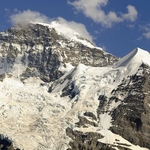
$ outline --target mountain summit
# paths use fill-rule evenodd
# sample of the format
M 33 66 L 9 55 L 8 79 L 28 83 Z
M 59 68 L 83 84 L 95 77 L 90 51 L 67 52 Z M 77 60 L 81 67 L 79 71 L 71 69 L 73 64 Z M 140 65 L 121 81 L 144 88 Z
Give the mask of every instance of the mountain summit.
M 141 65 L 143 63 L 150 65 L 150 56 L 149 52 L 146 51 L 139 48 L 137 48 L 135 49 L 127 55 L 124 57 L 114 65 L 116 65 L 116 67 L 124 66 L 135 65 L 131 67 L 133 67 L 139 65 Z
M 150 113 L 149 109 L 150 105 L 150 58 L 149 53 L 139 48 L 137 48 L 123 58 L 119 59 L 111 54 L 105 52 L 100 48 L 95 47 L 87 40 L 71 29 L 65 28 L 54 22 L 51 25 L 39 23 L 30 24 L 25 28 L 12 28 L 7 31 L 0 33 L 0 100 L 0 111 L 1 119 L 0 130 L 1 138 L 0 136 L 1 147 L 6 149 L 43 150 L 90 150 L 119 150 L 146 150 L 150 149 L 149 141 L 150 137 L 149 133 L 150 129 L 149 123 Z

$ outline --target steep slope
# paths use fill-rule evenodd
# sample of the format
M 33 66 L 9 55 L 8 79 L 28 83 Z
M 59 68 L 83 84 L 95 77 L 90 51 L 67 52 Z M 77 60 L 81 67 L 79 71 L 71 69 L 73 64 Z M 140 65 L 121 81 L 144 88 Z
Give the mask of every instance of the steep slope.
M 124 66 L 129 67 L 131 65 L 137 66 L 138 67 L 143 63 L 150 65 L 149 54 L 150 56 L 149 52 L 146 51 L 139 48 L 137 48 L 135 49 L 128 54 L 120 60 L 115 64 L 115 67 L 119 67 Z
M 118 58 L 112 55 L 105 52 L 100 48 L 95 47 L 94 45 L 84 38 L 82 38 L 79 34 L 72 30 L 64 27 L 56 22 L 52 22 L 51 24 L 34 23 L 30 24 L 26 27 L 22 28 L 16 27 L 12 28 L 5 32 L 0 32 L 0 60 L 1 64 L 0 68 L 1 80 L 3 79 L 6 72 L 14 76 L 21 78 L 22 81 L 30 77 L 38 77 L 44 81 L 44 82 L 48 82 L 53 81 L 57 79 L 61 76 L 67 71 L 74 66 L 76 66 L 80 63 L 91 66 L 106 66 L 112 64 L 118 60 Z

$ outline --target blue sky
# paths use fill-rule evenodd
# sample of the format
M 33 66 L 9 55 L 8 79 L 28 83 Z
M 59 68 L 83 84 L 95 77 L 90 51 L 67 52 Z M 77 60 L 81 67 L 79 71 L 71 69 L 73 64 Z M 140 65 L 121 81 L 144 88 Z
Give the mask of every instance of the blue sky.
M 122 57 L 128 53 L 132 50 L 137 47 L 150 51 L 150 10 L 149 8 L 150 4 L 150 0 L 139 1 L 131 0 L 127 0 L 123 1 L 117 0 L 114 1 L 110 0 L 65 0 L 67 1 L 59 0 L 43 0 L 45 1 L 37 0 L 27 0 L 23 1 L 17 0 L 12 1 L 6 0 L 0 5 L 0 31 L 6 30 L 21 20 L 25 20 L 24 17 L 27 18 L 37 17 L 38 18 L 46 18 L 41 21 L 46 21 L 57 20 L 70 26 L 74 27 L 82 34 L 94 42 L 96 45 L 101 47 L 108 52 L 118 56 Z

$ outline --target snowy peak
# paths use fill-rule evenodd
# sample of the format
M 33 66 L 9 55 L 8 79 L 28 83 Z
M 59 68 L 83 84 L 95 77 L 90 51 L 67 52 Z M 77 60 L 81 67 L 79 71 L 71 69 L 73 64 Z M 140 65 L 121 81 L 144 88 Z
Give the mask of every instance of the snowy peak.
M 137 67 L 141 65 L 142 63 L 146 64 L 150 66 L 150 56 L 149 52 L 144 50 L 140 48 L 137 48 L 135 49 L 121 59 L 116 63 L 115 62 L 115 67 L 123 67 L 121 66 L 132 67 L 130 66 L 135 67 L 135 66 Z
M 81 36 L 80 34 L 73 30 L 67 25 L 60 24 L 60 23 L 56 21 L 52 21 L 50 24 L 37 22 L 38 23 L 34 23 L 32 24 L 37 24 L 49 27 L 49 29 L 55 29 L 58 34 L 59 35 L 60 35 L 70 40 L 71 41 L 73 41 L 81 43 L 84 45 L 85 45 L 91 48 L 94 48 L 96 47 L 88 40 L 89 39 L 87 39 Z M 98 48 L 98 49 L 102 50 L 102 48 L 98 47 L 95 48 Z

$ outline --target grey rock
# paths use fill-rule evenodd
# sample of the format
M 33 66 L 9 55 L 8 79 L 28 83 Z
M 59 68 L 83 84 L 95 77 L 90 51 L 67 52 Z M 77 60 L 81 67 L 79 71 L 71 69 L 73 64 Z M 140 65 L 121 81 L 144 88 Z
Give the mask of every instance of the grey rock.
M 136 145 L 140 145 L 141 147 L 145 147 L 150 149 L 149 138 L 150 140 L 150 124 L 149 120 L 150 114 L 149 107 L 148 105 L 150 101 L 149 96 L 150 80 L 149 74 L 150 72 L 150 67 L 147 66 L 143 64 L 140 68 L 139 70 L 143 69 L 143 75 L 138 75 L 138 71 L 134 76 L 129 77 L 127 81 L 125 82 L 123 81 L 121 85 L 119 85 L 117 89 L 113 92 L 116 96 L 116 98 L 118 93 L 124 95 L 125 92 L 127 96 L 117 108 L 112 112 L 111 113 L 113 120 L 113 126 L 111 127 L 111 131 L 122 136 L 124 138 Z

